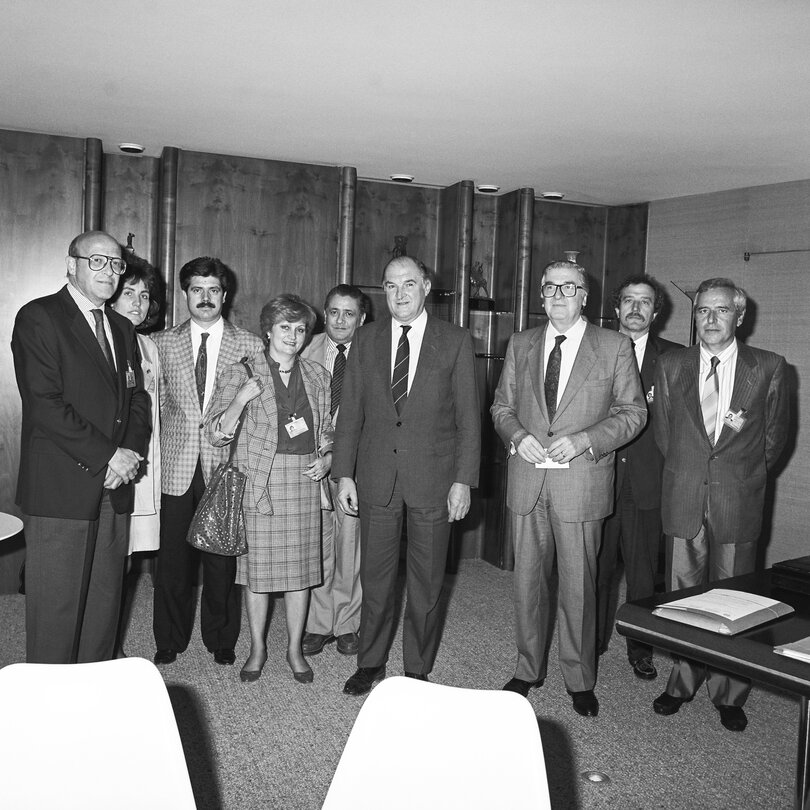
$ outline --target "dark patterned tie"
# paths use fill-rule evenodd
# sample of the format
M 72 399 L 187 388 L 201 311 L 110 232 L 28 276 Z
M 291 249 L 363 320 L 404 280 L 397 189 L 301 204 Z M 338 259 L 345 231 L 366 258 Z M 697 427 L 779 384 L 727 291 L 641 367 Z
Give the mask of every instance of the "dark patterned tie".
M 339 407 L 343 381 L 346 365 L 345 344 L 338 344 L 336 346 L 338 353 L 335 358 L 333 367 L 331 387 L 331 404 L 330 415 L 333 416 Z
M 103 312 L 99 309 L 92 309 L 91 311 L 95 320 L 95 335 L 98 342 L 112 373 L 115 374 L 115 366 L 113 360 L 111 348 L 105 333 L 103 319 Z
M 408 379 L 409 367 L 409 342 L 407 334 L 411 327 L 408 325 L 403 325 L 401 335 L 397 347 L 394 369 L 393 370 L 391 387 L 394 403 L 398 414 L 400 414 L 407 398 Z
M 199 403 L 201 412 L 203 411 L 205 395 L 207 368 L 207 354 L 206 343 L 210 333 L 204 332 L 201 335 L 201 343 L 198 352 L 195 368 L 195 374 Z
M 566 339 L 566 335 L 559 335 L 555 337 L 555 345 L 550 352 L 547 365 L 544 385 L 546 402 L 549 415 L 549 422 L 553 421 L 556 411 L 559 380 L 561 365 L 561 343 Z
M 720 363 L 718 356 L 712 356 L 711 361 L 711 368 L 707 375 L 704 388 L 704 392 L 701 404 L 705 429 L 708 437 L 713 445 L 716 441 L 715 429 L 717 413 L 719 401 L 719 378 L 717 372 L 717 367 Z

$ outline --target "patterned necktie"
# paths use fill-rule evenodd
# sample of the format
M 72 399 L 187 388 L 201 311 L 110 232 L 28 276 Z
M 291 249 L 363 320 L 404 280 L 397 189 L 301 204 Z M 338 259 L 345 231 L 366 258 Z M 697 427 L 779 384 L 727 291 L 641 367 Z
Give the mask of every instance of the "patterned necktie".
M 115 368 L 110 345 L 107 339 L 104 328 L 103 317 L 103 312 L 99 309 L 92 309 L 91 311 L 95 320 L 95 336 L 103 353 L 111 371 L 115 374 Z
M 550 352 L 547 365 L 544 385 L 546 402 L 549 415 L 549 422 L 553 421 L 556 411 L 559 380 L 561 365 L 561 343 L 566 339 L 566 335 L 559 335 L 555 337 L 555 345 Z
M 331 404 L 330 415 L 333 416 L 339 407 L 343 381 L 346 365 L 345 344 L 337 344 L 336 348 L 338 352 L 334 360 L 331 385 Z
M 719 400 L 719 378 L 717 372 L 717 367 L 720 361 L 718 357 L 712 355 L 711 362 L 711 368 L 706 377 L 704 388 L 704 392 L 701 404 L 705 429 L 708 437 L 713 446 L 716 440 L 715 430 L 717 413 Z
M 205 395 L 207 368 L 207 354 L 206 343 L 210 333 L 204 332 L 201 335 L 201 343 L 198 352 L 195 368 L 195 376 L 200 409 L 202 413 L 203 410 Z
M 400 414 L 407 398 L 408 379 L 409 367 L 409 342 L 407 334 L 411 327 L 408 325 L 403 325 L 401 335 L 397 347 L 391 387 L 393 399 L 398 414 Z

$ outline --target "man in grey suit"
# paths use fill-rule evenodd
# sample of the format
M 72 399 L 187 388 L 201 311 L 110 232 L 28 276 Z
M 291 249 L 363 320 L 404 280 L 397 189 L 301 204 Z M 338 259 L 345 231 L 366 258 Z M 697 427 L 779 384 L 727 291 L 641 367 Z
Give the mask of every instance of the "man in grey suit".
M 202 563 L 201 631 L 203 642 L 219 664 L 233 665 L 241 620 L 238 594 L 235 584 L 235 558 L 198 551 L 185 542 L 187 531 L 211 474 L 228 456 L 228 447 L 213 447 L 205 436 L 204 419 L 210 406 L 217 376 L 226 367 L 263 349 L 261 338 L 228 322 L 221 316 L 232 273 L 218 258 L 199 257 L 184 264 L 178 278 L 191 316 L 179 325 L 154 335 L 161 363 L 161 421 L 162 487 L 160 544 L 155 582 L 153 627 L 157 650 L 154 657 L 155 664 L 170 664 L 187 648 L 194 624 L 195 606 L 193 583 L 198 565 Z
M 337 484 L 330 478 L 328 484 L 334 509 L 322 511 L 323 583 L 319 587 L 312 589 L 305 633 L 302 642 L 302 650 L 305 655 L 319 654 L 327 644 L 336 639 L 337 651 L 345 655 L 354 655 L 358 652 L 361 602 L 360 570 L 360 524 L 358 518 L 344 512 L 337 504 Z M 332 374 L 331 409 L 333 423 L 337 424 L 345 369 L 355 332 L 366 321 L 367 299 L 360 289 L 352 285 L 340 284 L 327 293 L 324 305 L 325 332 L 314 337 L 301 356 L 319 363 Z
M 559 657 L 564 680 L 578 714 L 595 717 L 600 707 L 593 690 L 596 678 L 596 573 L 602 521 L 613 510 L 614 451 L 637 435 L 646 422 L 646 408 L 630 341 L 626 336 L 590 325 L 581 315 L 588 293 L 588 278 L 582 266 L 565 261 L 550 263 L 544 271 L 540 287 L 549 324 L 512 335 L 491 410 L 497 432 L 509 449 L 507 503 L 510 511 L 515 552 L 515 600 L 518 659 L 515 675 L 503 688 L 527 696 L 531 687 L 541 685 L 546 675 L 550 625 L 553 564 L 556 556 L 559 582 Z
M 693 304 L 698 345 L 668 353 L 660 359 L 655 373 L 653 410 L 655 438 L 664 457 L 662 496 L 662 518 L 666 544 L 668 590 L 676 590 L 754 571 L 767 478 L 785 445 L 789 421 L 789 398 L 784 357 L 740 343 L 735 336 L 748 307 L 745 292 L 728 279 L 714 278 L 701 282 Z M 751 683 L 682 659 L 675 662 L 665 691 L 652 703 L 656 714 L 672 715 L 691 700 L 704 679 L 723 726 L 732 731 L 744 731 L 748 721 L 743 708 Z
M 407 600 L 403 638 L 405 675 L 425 680 L 432 668 L 439 640 L 439 600 L 443 584 L 451 522 L 464 518 L 470 507 L 470 488 L 477 486 L 480 451 L 480 419 L 472 340 L 468 331 L 426 314 L 425 303 L 431 284 L 423 265 L 404 255 L 390 261 L 383 272 L 383 287 L 390 316 L 366 325 L 357 331 L 348 361 L 333 455 L 332 475 L 338 482 L 338 503 L 349 515 L 359 514 L 361 526 L 361 570 L 362 599 L 358 669 L 343 688 L 347 694 L 362 695 L 384 676 L 393 629 L 394 601 L 403 518 L 407 512 Z

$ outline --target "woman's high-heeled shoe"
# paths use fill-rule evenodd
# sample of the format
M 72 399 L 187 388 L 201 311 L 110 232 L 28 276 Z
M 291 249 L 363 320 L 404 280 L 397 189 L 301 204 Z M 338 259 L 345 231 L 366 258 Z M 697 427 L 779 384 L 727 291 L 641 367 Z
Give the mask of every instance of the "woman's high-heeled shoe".
M 261 665 L 257 670 L 250 670 L 246 669 L 246 665 L 240 670 L 240 681 L 247 683 L 252 683 L 257 681 L 260 677 L 267 659 L 266 655 Z
M 294 678 L 298 683 L 307 684 L 312 683 L 314 679 L 314 674 L 312 669 L 309 666 L 304 670 L 296 672 L 290 659 L 289 653 L 287 653 L 286 658 L 287 662 L 290 667 Z

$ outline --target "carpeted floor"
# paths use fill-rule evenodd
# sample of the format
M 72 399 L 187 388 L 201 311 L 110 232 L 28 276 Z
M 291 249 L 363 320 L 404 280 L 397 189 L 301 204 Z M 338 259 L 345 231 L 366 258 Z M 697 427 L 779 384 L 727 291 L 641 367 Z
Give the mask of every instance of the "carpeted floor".
M 538 716 L 554 810 L 612 808 L 631 810 L 638 808 L 773 810 L 792 807 L 796 759 L 798 704 L 796 699 L 755 688 L 748 702 L 749 727 L 742 735 L 724 730 L 704 691 L 671 718 L 654 715 L 651 702 L 664 688 L 668 665 L 663 655 L 657 659 L 661 675 L 650 683 L 634 678 L 625 657 L 624 640 L 614 635 L 609 651 L 602 657 L 597 692 L 602 707 L 598 718 L 583 718 L 573 712 L 558 670 L 556 646 L 552 650 L 547 683 L 529 697 Z M 203 647 L 197 630 L 188 650 L 162 671 L 175 708 L 199 810 L 248 810 L 268 808 L 310 810 L 320 808 L 362 699 L 342 695 L 342 685 L 355 669 L 356 659 L 338 654 L 333 644 L 309 660 L 315 672 L 314 685 L 297 685 L 284 659 L 284 603 L 276 600 L 269 633 L 270 658 L 259 683 L 242 685 L 237 673 L 247 654 L 248 636 L 244 621 L 235 667 L 218 667 Z M 462 561 L 458 574 L 447 579 L 446 626 L 431 680 L 442 684 L 485 689 L 500 688 L 513 673 L 515 661 L 511 598 L 512 575 L 480 561 Z M 1 665 L 24 660 L 24 597 L 16 595 L 0 595 Z M 152 658 L 154 647 L 151 629 L 151 581 L 145 574 L 139 580 L 125 647 L 128 654 Z M 388 674 L 402 674 L 400 629 L 394 639 Z M 611 781 L 593 785 L 579 775 L 588 769 L 604 772 Z

